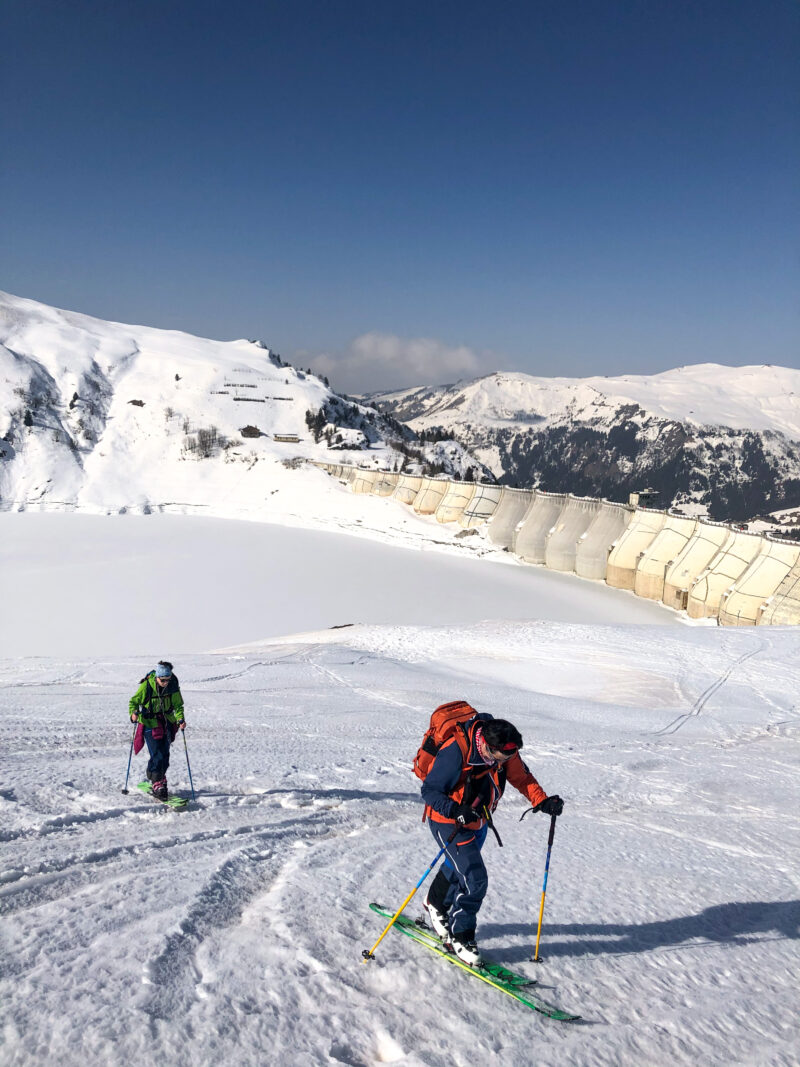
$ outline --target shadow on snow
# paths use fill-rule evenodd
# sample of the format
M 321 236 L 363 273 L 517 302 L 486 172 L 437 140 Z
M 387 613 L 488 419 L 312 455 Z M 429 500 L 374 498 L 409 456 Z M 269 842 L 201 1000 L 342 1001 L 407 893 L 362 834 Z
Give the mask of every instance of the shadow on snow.
M 712 944 L 747 944 L 765 940 L 800 939 L 800 900 L 769 902 L 734 902 L 712 906 L 695 915 L 634 924 L 548 924 L 545 917 L 542 933 L 542 955 L 553 957 L 578 957 L 596 955 L 646 952 L 665 947 L 702 947 Z M 481 930 L 481 936 L 495 938 L 505 935 L 525 936 L 534 941 L 536 934 L 536 925 L 486 923 Z M 527 958 L 530 954 L 530 946 L 524 948 L 509 948 L 503 957 L 508 960 Z

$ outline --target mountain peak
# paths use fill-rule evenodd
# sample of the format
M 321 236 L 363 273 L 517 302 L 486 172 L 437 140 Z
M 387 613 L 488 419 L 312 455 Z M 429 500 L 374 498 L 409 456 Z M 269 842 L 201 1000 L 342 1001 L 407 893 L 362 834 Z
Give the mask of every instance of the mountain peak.
M 620 500 L 645 486 L 656 486 L 662 507 L 675 503 L 709 513 L 719 519 L 744 519 L 800 503 L 800 371 L 768 364 L 733 367 L 709 363 L 684 366 L 652 375 L 596 376 L 576 379 L 534 376 L 517 372 L 499 372 L 456 386 L 413 389 L 391 394 L 372 394 L 371 402 L 418 430 L 436 431 L 454 436 L 506 484 Z
M 53 504 L 110 510 L 143 509 L 176 503 L 216 508 L 233 494 L 251 495 L 254 513 L 268 495 L 276 464 L 305 460 L 332 460 L 389 469 L 424 470 L 432 466 L 443 473 L 461 475 L 479 465 L 456 443 L 427 445 L 416 442 L 414 433 L 371 408 L 336 395 L 318 376 L 292 367 L 262 342 L 209 340 L 183 332 L 109 322 L 2 293 L 0 305 L 0 508 Z

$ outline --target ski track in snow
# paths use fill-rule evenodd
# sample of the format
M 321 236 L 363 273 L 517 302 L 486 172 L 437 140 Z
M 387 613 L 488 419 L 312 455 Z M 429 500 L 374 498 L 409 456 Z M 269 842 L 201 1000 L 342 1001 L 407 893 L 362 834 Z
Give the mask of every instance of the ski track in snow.
M 135 793 L 144 758 L 135 758 L 128 797 L 120 796 L 130 739 L 126 703 L 145 664 L 94 659 L 89 668 L 48 660 L 1 661 L 3 748 L 0 781 L 0 865 L 2 1061 L 15 1067 L 45 1063 L 126 1065 L 141 1058 L 194 1067 L 213 1063 L 317 1065 L 587 1065 L 733 1064 L 797 1067 L 800 894 L 798 636 L 789 631 L 761 634 L 669 628 L 483 623 L 469 628 L 359 627 L 239 652 L 184 657 L 180 665 L 197 802 L 177 813 Z M 524 755 L 545 787 L 568 798 L 554 841 L 542 939 L 543 966 L 531 964 L 547 833 L 546 819 L 518 820 L 526 804 L 512 789 L 497 813 L 505 848 L 486 843 L 491 886 L 481 915 L 480 940 L 491 955 L 540 979 L 542 997 L 585 1016 L 582 1024 L 564 1025 L 533 1015 L 390 932 L 368 966 L 360 958 L 383 929 L 368 902 L 400 903 L 438 850 L 420 819 L 419 789 L 409 765 L 433 706 L 455 695 L 517 722 L 526 738 Z M 175 748 L 169 775 L 173 789 L 189 794 L 184 752 Z M 418 915 L 422 890 L 406 911 Z
M 763 640 L 757 639 L 757 647 L 742 653 L 700 694 L 689 711 L 682 714 L 657 732 L 659 735 L 675 734 L 690 718 L 699 716 L 707 703 L 725 684 L 736 669 L 747 660 L 765 650 L 767 642 Z

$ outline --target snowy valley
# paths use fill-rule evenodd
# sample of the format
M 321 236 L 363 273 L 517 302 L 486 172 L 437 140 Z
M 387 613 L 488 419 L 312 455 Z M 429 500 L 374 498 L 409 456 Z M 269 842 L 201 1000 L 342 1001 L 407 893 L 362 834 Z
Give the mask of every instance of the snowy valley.
M 653 488 L 655 505 L 722 521 L 748 521 L 781 512 L 775 529 L 793 530 L 800 505 L 800 371 L 768 366 L 733 368 L 702 364 L 644 377 L 565 379 L 502 373 L 455 385 L 367 395 L 357 400 L 337 395 L 321 377 L 292 367 L 259 341 L 220 342 L 171 331 L 112 323 L 0 293 L 0 511 L 35 506 L 101 512 L 164 510 L 267 519 L 281 513 L 283 467 L 307 460 L 352 463 L 390 471 L 437 474 L 626 502 L 630 493 Z

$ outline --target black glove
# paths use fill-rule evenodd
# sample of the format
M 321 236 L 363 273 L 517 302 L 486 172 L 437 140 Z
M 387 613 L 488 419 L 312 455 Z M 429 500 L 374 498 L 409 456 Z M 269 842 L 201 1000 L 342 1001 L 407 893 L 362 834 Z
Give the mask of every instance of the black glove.
M 535 811 L 540 811 L 550 816 L 560 816 L 563 810 L 564 802 L 558 795 L 553 795 L 548 797 L 535 807 Z
M 468 824 L 477 821 L 480 817 L 479 813 L 474 810 L 471 806 L 463 804 L 457 804 L 453 811 L 453 817 L 460 828 L 464 828 Z

